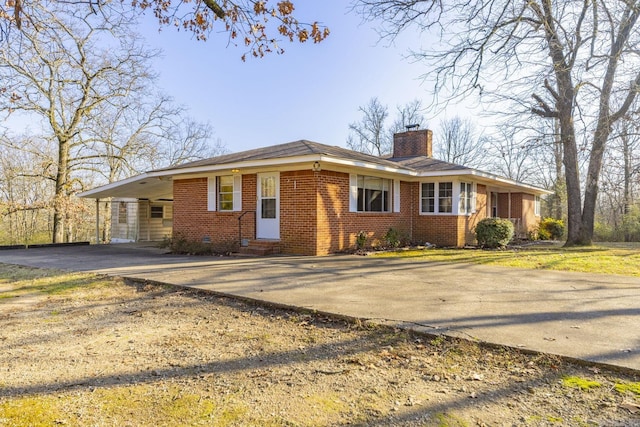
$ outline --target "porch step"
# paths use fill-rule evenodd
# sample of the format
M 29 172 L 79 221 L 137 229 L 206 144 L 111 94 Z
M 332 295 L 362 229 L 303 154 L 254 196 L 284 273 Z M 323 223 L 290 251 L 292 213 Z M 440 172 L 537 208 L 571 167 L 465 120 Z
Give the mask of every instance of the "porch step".
M 242 254 L 263 256 L 276 254 L 280 254 L 280 240 L 258 239 L 254 240 L 250 240 L 248 246 L 244 246 L 240 248 L 239 253 Z

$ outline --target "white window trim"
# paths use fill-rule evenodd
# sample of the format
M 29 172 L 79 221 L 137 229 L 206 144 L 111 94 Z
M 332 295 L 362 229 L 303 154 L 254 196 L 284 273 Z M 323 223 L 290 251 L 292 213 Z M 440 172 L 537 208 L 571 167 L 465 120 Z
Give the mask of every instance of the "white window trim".
M 459 181 L 458 184 L 458 193 L 457 197 L 458 203 L 458 211 L 459 215 L 463 215 L 468 216 L 476 213 L 476 203 L 477 187 L 475 182 Z M 470 186 L 471 190 L 470 209 L 468 209 L 468 212 L 462 212 L 461 206 L 463 201 L 462 196 L 461 189 L 460 187 L 464 184 Z
M 477 185 L 475 182 L 471 182 L 458 180 L 450 180 L 444 179 L 439 181 L 432 180 L 420 182 L 418 208 L 419 206 L 419 215 L 428 215 L 432 216 L 436 215 L 445 216 L 468 216 L 477 212 Z M 452 212 L 439 212 L 439 183 L 448 183 L 452 182 Z M 422 184 L 427 183 L 434 184 L 434 212 L 426 212 L 422 211 L 422 201 L 423 197 L 422 192 Z M 471 213 L 462 213 L 460 208 L 461 202 L 460 195 L 461 197 L 460 185 L 461 183 L 472 184 Z
M 541 198 L 539 195 L 535 195 L 534 198 L 534 215 L 539 217 L 540 215 L 541 217 Z
M 384 214 L 399 213 L 401 208 L 400 185 L 400 180 L 373 175 L 357 174 L 350 174 L 349 179 L 349 212 L 365 214 Z M 389 190 L 392 193 L 389 202 L 390 211 L 383 211 L 379 212 L 375 211 L 358 211 L 357 201 L 358 195 L 358 176 L 364 176 L 380 178 L 389 180 L 391 183 Z
M 217 211 L 218 209 L 217 203 L 218 191 L 217 187 L 218 175 L 213 177 L 208 177 L 207 184 L 207 211 Z M 233 210 L 219 211 L 222 212 L 237 212 L 242 210 L 242 175 L 234 174 L 233 177 Z

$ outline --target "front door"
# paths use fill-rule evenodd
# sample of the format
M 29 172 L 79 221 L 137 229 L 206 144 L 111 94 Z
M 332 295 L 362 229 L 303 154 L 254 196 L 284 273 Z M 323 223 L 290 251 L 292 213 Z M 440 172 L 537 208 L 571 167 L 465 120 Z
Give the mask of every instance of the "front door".
M 280 239 L 279 231 L 280 227 L 279 220 L 279 172 L 273 172 L 271 173 L 259 173 L 257 176 L 257 192 L 258 196 L 257 211 L 257 224 L 256 237 L 264 239 Z

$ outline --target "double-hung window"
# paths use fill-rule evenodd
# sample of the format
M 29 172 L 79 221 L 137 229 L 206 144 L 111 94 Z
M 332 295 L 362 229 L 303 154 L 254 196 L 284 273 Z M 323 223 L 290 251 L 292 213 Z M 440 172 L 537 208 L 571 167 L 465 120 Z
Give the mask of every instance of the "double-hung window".
M 239 211 L 242 209 L 241 204 L 241 194 L 242 175 L 221 175 L 223 176 L 212 177 L 208 178 L 208 199 L 207 203 L 209 211 L 215 211 L 226 212 Z
M 438 185 L 438 213 L 452 213 L 453 201 L 453 182 L 440 182 Z
M 220 176 L 217 181 L 218 185 L 217 187 L 218 193 L 218 206 L 220 211 L 233 211 L 233 200 L 234 184 L 234 180 L 232 175 L 228 175 L 226 176 Z
M 422 183 L 421 204 L 421 211 L 424 213 L 435 213 L 436 202 L 435 187 L 435 183 Z
M 473 184 L 469 183 L 461 182 L 460 185 L 460 193 L 459 214 L 472 214 L 475 210 L 475 194 L 473 190 Z
M 536 195 L 535 197 L 534 204 L 534 215 L 539 216 L 540 216 L 541 212 L 541 201 L 540 196 Z

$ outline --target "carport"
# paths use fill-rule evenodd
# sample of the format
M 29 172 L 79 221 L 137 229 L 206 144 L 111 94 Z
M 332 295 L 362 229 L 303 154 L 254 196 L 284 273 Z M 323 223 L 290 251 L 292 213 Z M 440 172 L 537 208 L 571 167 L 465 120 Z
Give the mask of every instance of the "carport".
M 130 240 L 154 240 L 153 237 L 158 234 L 157 230 L 170 230 L 172 226 L 172 217 L 167 214 L 173 210 L 164 207 L 173 205 L 173 188 L 172 177 L 165 170 L 145 173 L 120 181 L 92 189 L 78 194 L 78 197 L 94 199 L 96 204 L 96 242 L 100 242 L 100 225 L 101 221 L 99 205 L 101 201 L 120 201 L 115 211 L 112 205 L 108 214 L 112 215 L 112 226 L 125 225 L 129 228 L 133 227 L 135 238 Z M 135 218 L 126 214 L 130 212 L 135 213 Z M 162 211 L 158 211 L 156 207 L 161 207 Z M 123 217 L 124 212 L 124 222 L 121 222 Z M 131 208 L 135 205 L 135 209 Z

